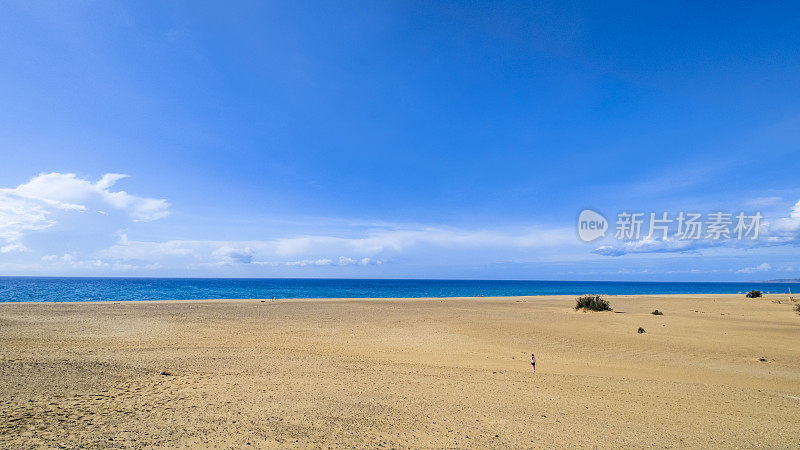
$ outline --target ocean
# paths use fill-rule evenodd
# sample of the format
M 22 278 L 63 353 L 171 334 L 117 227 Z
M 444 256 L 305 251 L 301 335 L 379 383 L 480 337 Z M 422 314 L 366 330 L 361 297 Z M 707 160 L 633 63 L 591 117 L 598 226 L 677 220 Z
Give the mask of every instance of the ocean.
M 180 299 L 303 298 L 384 298 L 565 295 L 595 294 L 616 295 L 651 294 L 734 294 L 754 289 L 774 293 L 786 293 L 789 289 L 800 295 L 800 283 L 738 282 L 622 282 L 586 281 L 461 280 L 371 279 L 290 279 L 130 278 L 23 277 L 0 277 L 0 302 L 19 302 L 23 301 L 42 302 L 172 300 Z

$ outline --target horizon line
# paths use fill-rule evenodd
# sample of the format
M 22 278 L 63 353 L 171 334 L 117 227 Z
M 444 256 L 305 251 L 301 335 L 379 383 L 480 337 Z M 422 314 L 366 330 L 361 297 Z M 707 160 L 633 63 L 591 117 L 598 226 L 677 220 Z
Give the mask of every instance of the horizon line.
M 350 280 L 357 281 L 361 280 L 378 281 L 484 281 L 489 282 L 494 281 L 517 282 L 579 282 L 602 283 L 721 283 L 764 283 L 787 284 L 800 284 L 800 279 L 747 280 L 739 281 L 662 281 L 652 280 L 648 281 L 636 280 L 570 280 L 526 279 L 504 279 L 500 278 L 494 279 L 464 278 L 404 278 L 400 277 L 394 278 L 360 278 L 338 277 L 192 277 L 170 276 L 70 276 L 48 275 L 0 275 L 0 279 L 5 278 L 60 278 L 83 279 L 148 279 L 203 280 Z

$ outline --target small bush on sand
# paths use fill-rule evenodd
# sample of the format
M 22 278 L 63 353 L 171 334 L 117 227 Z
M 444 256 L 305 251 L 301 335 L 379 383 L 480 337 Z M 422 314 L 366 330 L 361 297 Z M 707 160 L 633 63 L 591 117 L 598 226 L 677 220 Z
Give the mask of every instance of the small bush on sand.
M 611 309 L 609 302 L 603 299 L 598 295 L 584 295 L 577 298 L 575 309 L 577 310 L 581 309 L 593 311 L 610 311 Z
M 663 313 L 657 309 L 655 310 L 650 314 L 655 315 L 663 315 Z
M 646 332 L 644 328 L 640 327 L 639 327 L 637 331 L 637 333 L 642 334 Z
M 746 298 L 757 298 L 762 297 L 762 291 L 752 290 L 746 293 Z

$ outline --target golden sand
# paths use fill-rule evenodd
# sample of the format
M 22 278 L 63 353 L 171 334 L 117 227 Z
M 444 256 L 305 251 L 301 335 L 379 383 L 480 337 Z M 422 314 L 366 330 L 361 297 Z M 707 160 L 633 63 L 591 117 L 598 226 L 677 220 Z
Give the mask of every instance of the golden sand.
M 587 446 L 796 447 L 800 441 L 800 314 L 778 296 L 752 300 L 730 295 L 609 297 L 615 312 L 589 313 L 573 311 L 574 297 L 542 297 L 369 300 L 233 300 L 49 304 L 0 304 L 0 448 L 29 448 L 33 446 L 93 447 L 191 446 L 240 447 L 342 447 L 546 447 Z M 531 372 L 529 353 L 537 353 L 537 374 Z M 649 314 L 658 308 L 664 316 Z

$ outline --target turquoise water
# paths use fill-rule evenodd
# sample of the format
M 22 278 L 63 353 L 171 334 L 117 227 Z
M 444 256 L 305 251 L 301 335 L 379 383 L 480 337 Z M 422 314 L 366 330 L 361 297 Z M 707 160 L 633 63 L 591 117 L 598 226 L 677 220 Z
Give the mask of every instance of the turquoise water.
M 785 293 L 789 288 L 800 295 L 800 284 L 748 282 L 723 283 L 715 282 L 614 282 L 588 281 L 514 281 L 492 280 L 407 280 L 343 279 L 217 279 L 161 278 L 67 278 L 45 277 L 0 277 L 0 302 L 41 301 L 61 302 L 82 301 L 118 301 L 235 298 L 361 298 L 376 297 L 391 298 L 414 297 L 511 296 L 602 294 L 611 295 L 652 294 L 688 294 L 705 293 L 716 294 L 745 292 L 753 289 L 775 293 Z

